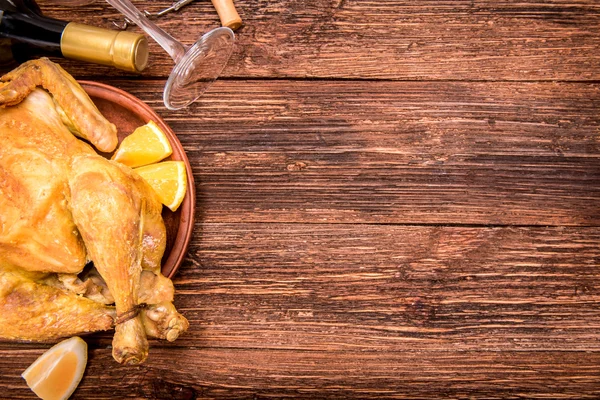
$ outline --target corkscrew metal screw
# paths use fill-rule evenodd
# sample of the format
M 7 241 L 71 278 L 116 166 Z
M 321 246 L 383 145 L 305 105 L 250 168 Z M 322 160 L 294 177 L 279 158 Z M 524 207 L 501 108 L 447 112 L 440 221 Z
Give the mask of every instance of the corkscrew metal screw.
M 142 11 L 146 17 L 151 18 L 158 18 L 173 11 L 177 11 L 195 0 L 178 0 L 180 1 L 173 2 L 171 6 L 153 14 L 146 10 Z M 129 18 L 125 18 L 123 23 L 120 24 L 114 21 L 113 23 L 118 29 L 125 30 L 130 26 L 135 25 Z

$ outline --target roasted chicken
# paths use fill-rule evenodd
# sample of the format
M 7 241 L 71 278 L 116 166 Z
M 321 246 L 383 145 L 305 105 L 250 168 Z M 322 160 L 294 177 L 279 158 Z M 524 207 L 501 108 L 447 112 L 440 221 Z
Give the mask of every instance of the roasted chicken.
M 162 206 L 152 188 L 131 169 L 101 156 L 91 146 L 102 152 L 112 152 L 117 145 L 116 127 L 104 118 L 77 82 L 58 65 L 46 59 L 28 61 L 0 79 L 0 338 L 20 340 L 48 340 L 89 332 L 114 329 L 113 356 L 119 363 L 134 364 L 144 362 L 148 353 L 147 336 L 174 341 L 188 326 L 188 322 L 172 305 L 174 290 L 171 281 L 160 273 L 161 261 L 165 248 L 166 234 L 161 212 Z

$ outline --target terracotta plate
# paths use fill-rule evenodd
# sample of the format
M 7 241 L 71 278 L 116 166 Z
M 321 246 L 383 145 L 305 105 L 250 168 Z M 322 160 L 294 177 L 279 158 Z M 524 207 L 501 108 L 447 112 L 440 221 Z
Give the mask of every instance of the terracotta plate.
M 163 216 L 167 230 L 167 243 L 162 262 L 162 274 L 168 277 L 172 277 L 179 267 L 187 251 L 193 228 L 195 207 L 195 187 L 190 163 L 180 142 L 168 125 L 145 103 L 130 94 L 111 86 L 91 81 L 78 81 L 91 98 L 103 115 L 110 121 L 115 124 L 118 130 L 119 142 L 136 128 L 152 120 L 156 122 L 166 134 L 173 148 L 173 154 L 167 159 L 184 161 L 186 166 L 188 190 L 182 203 L 175 213 L 170 211 L 167 207 L 163 207 Z

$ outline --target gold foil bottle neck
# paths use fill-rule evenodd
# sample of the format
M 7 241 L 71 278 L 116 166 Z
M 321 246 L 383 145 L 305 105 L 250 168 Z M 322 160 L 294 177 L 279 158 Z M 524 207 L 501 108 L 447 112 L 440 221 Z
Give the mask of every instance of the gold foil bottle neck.
M 111 66 L 131 72 L 141 72 L 146 68 L 148 60 L 148 43 L 145 36 L 125 31 L 116 31 L 70 22 L 63 31 L 61 39 L 61 50 L 64 57 L 84 61 Z

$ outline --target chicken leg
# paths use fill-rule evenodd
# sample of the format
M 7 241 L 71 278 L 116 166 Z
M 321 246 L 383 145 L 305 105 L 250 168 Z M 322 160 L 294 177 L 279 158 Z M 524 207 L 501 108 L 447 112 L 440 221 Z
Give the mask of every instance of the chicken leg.
M 165 227 L 160 216 L 162 205 L 150 186 L 128 168 L 100 157 L 92 156 L 84 156 L 73 159 L 77 166 L 70 179 L 71 199 L 70 205 L 75 223 L 80 231 L 87 249 L 98 271 L 105 281 L 114 298 L 118 315 L 115 335 L 113 341 L 113 355 L 118 362 L 133 364 L 143 362 L 147 356 L 148 346 L 144 324 L 138 312 L 140 304 L 140 281 L 143 268 L 141 264 L 160 265 L 160 260 L 154 259 L 163 255 L 166 233 Z

